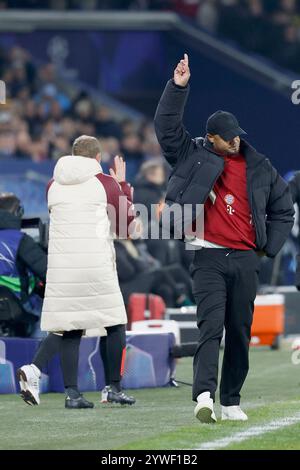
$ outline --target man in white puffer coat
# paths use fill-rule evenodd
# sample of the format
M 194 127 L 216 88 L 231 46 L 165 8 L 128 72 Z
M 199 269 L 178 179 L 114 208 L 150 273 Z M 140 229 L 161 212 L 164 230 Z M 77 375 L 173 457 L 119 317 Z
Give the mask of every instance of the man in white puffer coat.
M 41 323 L 41 329 L 50 333 L 42 343 L 33 360 L 32 364 L 21 367 L 17 372 L 23 400 L 29 404 L 39 404 L 39 390 L 38 385 L 42 367 L 58 352 L 60 353 L 66 395 L 65 408 L 90 408 L 94 406 L 78 392 L 77 381 L 79 347 L 82 334 L 90 336 L 101 336 L 108 335 L 107 342 L 110 371 L 110 401 L 116 401 L 120 403 L 134 403 L 134 398 L 125 396 L 120 387 L 120 378 L 121 365 L 124 359 L 126 314 L 124 303 L 118 282 L 113 235 L 127 239 L 130 228 L 134 223 L 131 186 L 125 181 L 126 169 L 121 157 L 115 157 L 115 168 L 110 170 L 110 176 L 103 174 L 100 164 L 101 152 L 98 140 L 89 136 L 82 136 L 74 141 L 72 155 L 60 158 L 55 166 L 53 178 L 48 185 L 47 195 L 50 218 L 48 260 L 46 287 Z

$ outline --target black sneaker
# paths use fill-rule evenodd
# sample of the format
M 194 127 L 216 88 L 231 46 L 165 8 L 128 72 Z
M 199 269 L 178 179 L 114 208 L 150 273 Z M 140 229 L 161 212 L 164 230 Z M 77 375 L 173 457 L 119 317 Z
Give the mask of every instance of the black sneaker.
M 131 396 L 127 396 L 123 391 L 117 392 L 113 390 L 110 388 L 107 393 L 107 402 L 110 403 L 117 403 L 123 405 L 132 405 L 136 402 L 135 398 Z
M 68 396 L 66 397 L 65 402 L 65 408 L 72 409 L 81 409 L 94 408 L 94 403 L 90 402 L 87 400 L 81 395 L 77 398 L 71 398 Z

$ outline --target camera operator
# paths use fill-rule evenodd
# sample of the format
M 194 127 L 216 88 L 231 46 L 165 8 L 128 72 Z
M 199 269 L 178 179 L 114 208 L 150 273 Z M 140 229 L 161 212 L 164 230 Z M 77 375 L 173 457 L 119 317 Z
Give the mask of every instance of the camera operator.
M 37 292 L 40 287 L 40 282 L 44 283 L 46 279 L 47 259 L 47 255 L 38 243 L 34 241 L 32 237 L 21 231 L 22 219 L 24 211 L 19 199 L 12 193 L 0 193 L 0 297 L 3 308 L 0 309 L 0 329 L 2 324 L 3 334 L 14 336 L 30 336 L 32 333 L 40 316 L 41 310 L 41 300 Z

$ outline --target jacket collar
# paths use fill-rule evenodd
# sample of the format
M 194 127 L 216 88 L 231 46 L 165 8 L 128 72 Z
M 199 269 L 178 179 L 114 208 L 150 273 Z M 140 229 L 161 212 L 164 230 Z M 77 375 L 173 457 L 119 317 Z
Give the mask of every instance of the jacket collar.
M 266 160 L 266 156 L 256 151 L 256 149 L 249 144 L 246 140 L 242 139 L 241 140 L 241 144 L 240 146 L 241 152 L 244 156 L 246 160 L 247 167 L 252 168 L 256 167 L 259 164 Z
M 240 150 L 242 155 L 244 155 L 246 162 L 248 168 L 252 168 L 263 162 L 266 158 L 263 154 L 258 153 L 255 148 L 250 145 L 246 140 L 242 139 L 241 138 Z M 213 146 L 206 136 L 204 137 L 206 138 L 201 138 L 203 147 L 210 152 L 216 154 L 219 158 L 223 158 L 222 157 L 214 151 Z

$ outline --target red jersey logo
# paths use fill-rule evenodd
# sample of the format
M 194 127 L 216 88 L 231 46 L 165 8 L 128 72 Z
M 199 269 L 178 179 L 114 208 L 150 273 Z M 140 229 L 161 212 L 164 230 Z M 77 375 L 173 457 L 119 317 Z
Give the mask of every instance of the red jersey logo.
M 233 195 L 231 194 L 226 194 L 224 198 L 224 199 L 226 203 L 226 204 L 231 205 L 234 203 L 235 199 Z

